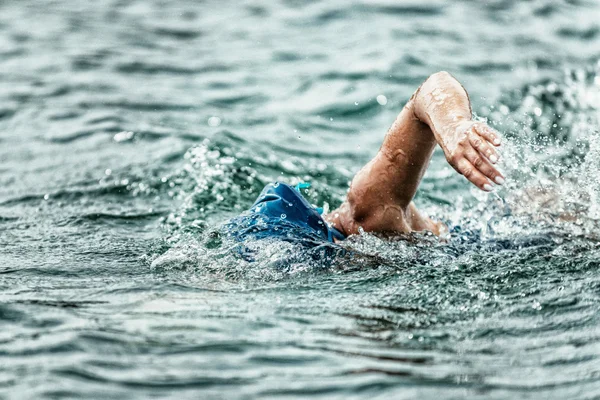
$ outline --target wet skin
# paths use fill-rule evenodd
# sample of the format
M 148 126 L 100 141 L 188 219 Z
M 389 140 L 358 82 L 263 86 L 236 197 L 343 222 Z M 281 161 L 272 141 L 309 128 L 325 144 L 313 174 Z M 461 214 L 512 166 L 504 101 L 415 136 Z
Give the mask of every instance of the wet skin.
M 504 177 L 494 164 L 500 159 L 495 147 L 500 146 L 500 136 L 485 123 L 473 120 L 468 94 L 462 85 L 447 72 L 439 72 L 430 76 L 416 91 L 400 113 L 386 135 L 382 145 L 376 156 L 357 173 L 352 182 L 346 199 L 340 207 L 325 216 L 326 220 L 346 235 L 357 234 L 360 230 L 391 235 L 416 231 L 430 231 L 440 236 L 447 228 L 442 224 L 420 214 L 412 200 L 429 163 L 436 144 L 440 145 L 449 164 L 459 173 L 480 189 L 488 192 L 493 189 L 493 184 L 503 185 Z

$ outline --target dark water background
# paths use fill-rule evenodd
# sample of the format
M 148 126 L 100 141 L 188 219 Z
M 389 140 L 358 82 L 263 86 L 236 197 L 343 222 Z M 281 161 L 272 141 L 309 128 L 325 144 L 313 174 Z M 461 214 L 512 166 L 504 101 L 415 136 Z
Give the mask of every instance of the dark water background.
M 595 1 L 285 1 L 0 1 L 0 399 L 204 398 L 451 399 L 585 399 L 600 398 L 600 249 L 598 245 L 600 144 L 598 118 L 600 103 L 600 4 Z M 249 206 L 264 184 L 276 179 L 295 183 L 308 179 L 314 186 L 305 196 L 318 205 L 338 206 L 355 171 L 373 155 L 402 104 L 430 73 L 448 69 L 469 89 L 477 116 L 489 119 L 505 136 L 503 167 L 509 179 L 505 188 L 492 195 L 477 193 L 436 154 L 416 201 L 424 210 L 445 220 L 456 231 L 446 244 L 424 237 L 387 242 L 365 234 L 345 244 L 361 256 L 340 260 L 329 268 L 300 261 L 282 272 L 271 261 L 296 250 L 277 243 L 264 244 L 259 262 L 250 265 L 232 257 L 231 247 L 215 233 L 219 223 Z M 386 95 L 385 106 L 375 99 Z

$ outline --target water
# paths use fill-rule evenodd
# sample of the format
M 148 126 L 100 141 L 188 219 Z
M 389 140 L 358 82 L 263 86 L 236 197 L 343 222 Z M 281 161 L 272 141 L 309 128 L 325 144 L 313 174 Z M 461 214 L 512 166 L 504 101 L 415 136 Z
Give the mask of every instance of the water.
M 598 195 L 600 85 L 598 3 L 593 1 L 315 2 L 116 1 L 2 2 L 0 10 L 0 399 L 200 398 L 383 398 L 600 399 Z M 316 205 L 338 206 L 355 171 L 372 156 L 402 105 L 428 73 L 448 69 L 468 87 L 476 113 L 504 133 L 503 167 L 508 178 L 506 187 L 491 195 L 476 192 L 436 154 L 416 200 L 422 209 L 447 221 L 454 231 L 448 243 L 417 235 L 387 242 L 365 234 L 344 244 L 356 254 L 327 267 L 298 259 L 283 271 L 273 261 L 297 251 L 277 243 L 263 243 L 258 262 L 249 265 L 233 257 L 230 245 L 218 235 L 219 224 L 249 206 L 265 183 L 278 179 L 293 183 L 305 180 L 314 184 L 305 196 Z

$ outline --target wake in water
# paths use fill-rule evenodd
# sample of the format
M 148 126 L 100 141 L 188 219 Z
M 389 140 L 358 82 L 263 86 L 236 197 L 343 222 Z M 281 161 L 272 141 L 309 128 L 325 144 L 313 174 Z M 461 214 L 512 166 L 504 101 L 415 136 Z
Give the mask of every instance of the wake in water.
M 501 165 L 508 183 L 490 195 L 472 189 L 471 196 L 456 195 L 456 202 L 440 205 L 426 183 L 421 197 L 428 212 L 444 221 L 450 228 L 450 235 L 441 241 L 426 233 L 409 234 L 392 239 L 382 239 L 370 234 L 355 236 L 341 244 L 349 252 L 329 266 L 313 260 L 292 244 L 275 240 L 246 243 L 256 254 L 256 262 L 249 264 L 236 254 L 237 243 L 227 239 L 220 228 L 224 215 L 234 216 L 248 208 L 266 183 L 281 179 L 292 184 L 310 180 L 314 186 L 302 193 L 310 203 L 327 208 L 337 207 L 343 200 L 348 183 L 352 176 L 352 160 L 348 159 L 333 166 L 314 155 L 289 156 L 284 149 L 267 150 L 228 132 L 222 132 L 190 149 L 185 156 L 187 163 L 175 176 L 183 206 L 165 220 L 169 233 L 169 250 L 153 260 L 154 267 L 164 269 L 192 269 L 197 273 L 235 280 L 252 276 L 261 280 L 279 279 L 300 272 L 323 270 L 344 271 L 385 266 L 400 271 L 419 265 L 458 265 L 462 256 L 475 258 L 477 254 L 492 254 L 503 249 L 554 248 L 577 239 L 597 241 L 599 203 L 600 135 L 597 128 L 600 102 L 600 63 L 585 70 L 570 70 L 562 82 L 545 81 L 525 87 L 483 113 L 484 117 L 505 136 Z M 444 170 L 429 173 L 424 181 L 434 180 L 438 190 L 455 190 L 444 186 Z

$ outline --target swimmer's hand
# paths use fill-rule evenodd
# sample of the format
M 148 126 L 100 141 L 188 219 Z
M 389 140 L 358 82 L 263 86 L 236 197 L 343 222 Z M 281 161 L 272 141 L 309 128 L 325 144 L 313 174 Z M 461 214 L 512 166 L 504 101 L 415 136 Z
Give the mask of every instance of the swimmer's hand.
M 486 191 L 493 190 L 492 183 L 500 184 L 504 183 L 504 178 L 494 165 L 498 160 L 499 156 L 495 149 L 501 143 L 498 134 L 485 123 L 473 121 L 469 97 L 466 91 L 458 81 L 448 73 L 443 71 L 434 74 L 426 80 L 413 96 L 414 108 L 414 113 L 418 120 L 429 126 L 434 135 L 437 142 L 442 148 L 450 165 L 480 189 Z
M 499 185 L 504 184 L 505 178 L 495 166 L 499 159 L 499 155 L 495 148 L 501 145 L 500 136 L 485 123 L 471 120 L 466 120 L 455 124 L 451 124 L 439 135 L 438 142 L 442 148 L 449 164 L 458 172 L 480 189 L 488 192 L 493 191 L 492 182 Z

